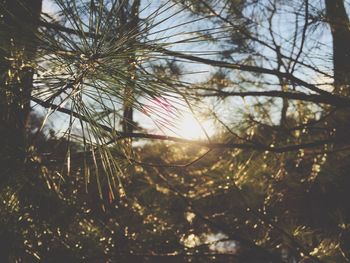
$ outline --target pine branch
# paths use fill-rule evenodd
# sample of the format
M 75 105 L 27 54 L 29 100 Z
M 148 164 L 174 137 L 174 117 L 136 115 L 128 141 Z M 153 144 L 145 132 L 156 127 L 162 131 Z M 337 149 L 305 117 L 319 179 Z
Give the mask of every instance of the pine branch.
M 317 140 L 310 142 L 298 144 L 276 147 L 277 146 L 259 144 L 255 142 L 247 143 L 228 143 L 212 142 L 208 142 L 197 140 L 193 140 L 170 136 L 154 134 L 144 133 L 130 133 L 118 131 L 112 128 L 102 124 L 96 123 L 92 123 L 85 117 L 78 113 L 65 108 L 62 108 L 58 105 L 54 104 L 32 97 L 31 99 L 36 103 L 46 108 L 50 108 L 63 113 L 70 115 L 99 128 L 112 134 L 116 134 L 116 136 L 113 140 L 115 141 L 127 138 L 149 139 L 153 140 L 168 141 L 193 145 L 204 147 L 210 149 L 241 149 L 261 151 L 266 151 L 276 153 L 281 153 L 288 152 L 297 151 L 301 149 L 312 148 L 317 148 L 322 147 L 326 144 L 333 143 L 337 141 L 335 138 L 329 138 L 321 140 Z
M 243 71 L 263 74 L 272 75 L 280 78 L 284 78 L 294 84 L 297 84 L 317 93 L 328 96 L 335 97 L 335 99 L 340 97 L 327 91 L 321 89 L 314 85 L 296 77 L 292 74 L 262 67 L 246 65 L 221 61 L 210 59 L 203 58 L 175 51 L 170 50 L 159 46 L 153 45 L 148 45 L 144 44 L 143 47 L 152 51 L 158 52 L 162 54 L 191 61 L 197 62 L 211 66 Z M 93 38 L 97 38 L 102 37 L 92 33 L 86 32 L 80 32 L 74 29 L 68 28 L 63 26 L 56 23 L 52 23 L 44 21 L 40 21 L 40 25 L 50 29 L 52 29 L 64 32 L 71 34 L 88 36 Z
M 239 70 L 247 72 L 264 74 L 271 75 L 282 78 L 284 78 L 294 84 L 302 86 L 310 90 L 320 94 L 335 97 L 339 97 L 327 91 L 321 89 L 316 86 L 296 77 L 290 73 L 282 72 L 277 70 L 256 66 L 245 65 L 237 63 L 233 63 L 204 58 L 169 50 L 162 47 L 156 46 L 148 46 L 148 47 L 159 53 L 170 56 L 200 63 L 216 67 L 219 67 L 228 69 Z
M 215 229 L 224 233 L 228 238 L 232 240 L 237 241 L 242 245 L 251 249 L 257 253 L 266 260 L 269 260 L 269 262 L 277 263 L 282 263 L 284 262 L 279 256 L 265 248 L 246 238 L 238 234 L 234 233 L 228 228 L 221 224 L 219 224 L 209 218 L 203 214 L 201 212 L 193 203 L 192 201 L 183 194 L 177 188 L 170 184 L 166 177 L 161 174 L 157 168 L 154 168 L 158 177 L 163 181 L 172 192 L 180 197 L 191 209 L 199 218 L 209 226 Z M 262 260 L 262 258 L 259 259 Z

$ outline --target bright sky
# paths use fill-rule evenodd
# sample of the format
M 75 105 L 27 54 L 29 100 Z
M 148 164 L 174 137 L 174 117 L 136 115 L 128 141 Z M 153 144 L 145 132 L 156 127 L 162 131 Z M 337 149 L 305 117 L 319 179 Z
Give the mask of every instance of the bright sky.
M 187 106 L 181 107 L 181 114 L 168 116 L 168 119 L 159 119 L 159 116 L 149 114 L 151 118 L 140 112 L 135 114 L 135 119 L 141 126 L 146 128 L 155 133 L 163 133 L 167 135 L 174 135 L 190 139 L 205 138 L 204 128 L 209 135 L 213 135 L 215 131 L 213 123 L 206 120 L 201 112 L 196 109 L 202 109 L 210 106 L 208 102 L 203 101 L 201 105 L 197 105 L 194 112 L 197 112 L 195 117 Z M 191 37 L 185 33 L 202 27 L 211 27 L 205 22 L 195 23 L 170 29 L 169 28 L 178 25 L 184 21 L 188 21 L 185 12 L 181 12 L 170 19 L 162 23 L 153 30 L 161 30 L 161 32 L 154 34 L 152 38 L 164 38 L 164 41 L 177 41 L 185 37 Z M 285 40 L 291 39 L 295 25 L 292 14 L 287 9 L 278 14 L 273 22 L 277 33 L 274 36 L 277 42 L 282 48 L 283 51 L 287 56 L 292 44 Z M 307 45 L 304 50 L 309 59 L 310 64 L 316 61 L 321 65 L 330 69 L 332 68 L 331 59 L 327 62 L 324 56 L 329 51 L 330 45 L 330 35 L 326 26 L 313 33 L 319 45 L 319 49 L 314 48 Z M 193 83 L 203 81 L 208 77 L 209 71 L 213 72 L 213 68 L 196 63 L 192 64 L 181 64 L 182 70 L 186 73 L 190 73 L 194 71 L 205 71 L 208 73 L 200 74 L 189 74 L 182 79 Z M 175 44 L 176 50 L 187 52 L 195 50 L 205 51 L 217 49 L 219 46 L 205 44 L 202 45 L 190 43 L 184 44 Z M 234 98 L 229 101 L 230 106 L 227 111 L 227 114 L 230 119 L 239 110 L 245 109 L 241 99 Z M 268 31 L 268 20 L 261 22 L 259 30 L 260 34 L 259 38 L 271 42 L 271 37 Z M 295 75 L 304 78 L 309 78 L 305 81 L 315 81 L 319 78 L 315 73 L 302 68 L 299 72 L 295 71 Z M 157 1 L 143 0 L 148 9 L 143 14 L 144 17 L 158 7 L 162 0 Z M 43 5 L 44 12 L 52 13 L 55 9 L 55 6 L 51 0 L 44 0 Z M 268 58 L 267 64 L 276 59 L 274 53 L 265 49 L 260 52 Z M 177 10 L 170 10 L 155 18 L 155 23 L 164 19 Z M 160 115 L 166 115 L 170 113 L 165 108 L 159 108 Z M 233 79 L 240 76 L 231 70 L 230 77 Z M 270 85 L 262 87 L 265 89 L 270 89 L 275 87 Z M 270 68 L 276 66 L 272 63 L 264 66 Z M 254 85 L 248 85 L 247 89 L 257 88 Z M 276 81 L 276 77 L 266 78 L 268 80 Z M 276 106 L 276 115 L 278 120 L 279 112 Z M 316 59 L 321 59 L 322 64 Z M 245 100 L 250 102 L 251 98 Z M 222 49 L 226 46 L 220 46 Z M 153 104 L 152 101 L 147 103 Z M 151 5 L 147 6 L 148 2 Z M 224 114 L 219 115 L 224 117 Z
M 159 107 L 156 102 L 148 102 L 147 104 L 152 107 L 156 106 L 158 113 L 147 116 L 143 113 L 135 110 L 134 118 L 141 126 L 153 133 L 180 137 L 190 139 L 205 139 L 209 136 L 212 136 L 215 132 L 214 126 L 212 122 L 204 119 L 203 116 L 194 115 L 192 111 L 187 107 L 185 103 L 170 102 L 172 110 L 177 110 L 177 114 L 170 115 L 164 107 Z M 181 18 L 182 14 L 178 14 L 178 15 L 160 24 L 155 30 L 162 30 L 162 32 L 152 35 L 153 38 L 163 38 L 167 41 L 177 41 L 183 38 L 184 33 L 188 32 L 190 27 L 177 27 L 167 30 L 170 28 L 178 25 L 179 21 L 186 21 L 187 18 Z M 203 73 L 199 74 L 190 74 L 194 71 L 209 72 L 210 68 L 208 66 L 195 64 L 195 70 L 193 66 L 186 67 L 183 71 L 190 73 L 189 77 L 183 76 L 186 81 L 196 82 L 208 74 Z M 63 132 L 67 129 L 69 120 L 60 114 L 55 114 L 49 119 L 48 123 L 59 129 Z M 53 0 L 43 0 L 43 12 L 53 15 L 58 10 Z M 146 4 L 150 13 L 159 6 L 159 3 L 153 4 L 155 2 L 150 1 L 150 5 Z M 156 17 L 155 23 L 166 18 L 169 14 L 170 11 L 168 12 Z M 179 45 L 177 47 L 181 50 L 193 48 L 193 44 L 189 46 Z M 179 35 L 175 37 L 171 36 Z M 170 12 L 175 12 L 174 10 Z

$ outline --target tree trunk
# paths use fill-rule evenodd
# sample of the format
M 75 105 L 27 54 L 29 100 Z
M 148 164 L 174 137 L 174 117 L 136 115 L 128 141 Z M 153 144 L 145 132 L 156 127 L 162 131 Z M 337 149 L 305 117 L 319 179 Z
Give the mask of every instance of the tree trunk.
M 350 96 L 350 26 L 349 19 L 344 4 L 344 0 L 325 0 L 327 19 L 332 33 L 333 41 L 333 53 L 334 75 L 334 88 L 335 93 L 345 96 Z M 344 142 L 347 143 L 349 139 L 348 140 L 350 129 L 350 113 L 348 108 L 337 110 L 328 123 L 328 126 L 336 130 L 336 135 L 341 143 L 334 145 L 335 148 L 344 146 Z M 345 260 L 349 260 L 350 254 L 349 239 L 345 238 L 350 232 L 345 229 L 340 236 L 340 250 Z M 343 163 L 348 161 L 347 154 L 340 151 L 337 155 L 338 162 Z M 345 168 L 343 174 L 336 174 L 336 178 L 347 178 L 349 170 Z M 347 181 L 341 181 L 346 185 Z
M 134 129 L 133 112 L 133 105 L 135 84 L 136 74 L 135 59 L 135 55 L 132 51 L 127 62 L 129 81 L 126 85 L 125 90 L 125 96 L 123 108 L 123 117 L 122 126 L 123 132 L 128 133 L 132 133 Z M 130 31 L 125 33 L 131 34 L 133 38 L 137 35 L 138 30 L 139 16 L 140 0 L 134 0 L 132 4 L 128 20 L 124 14 L 122 14 L 122 23 L 128 24 L 127 29 Z
M 350 25 L 348 15 L 347 15 L 343 0 L 325 0 L 326 8 L 327 19 L 331 29 L 333 40 L 333 53 L 334 73 L 334 77 L 335 91 L 339 94 L 350 96 L 350 85 L 349 87 L 350 79 Z
M 0 148 L 0 194 L 6 192 L 7 187 L 12 185 L 20 180 L 20 177 L 25 175 L 26 141 L 26 127 L 30 110 L 30 99 L 33 76 L 33 68 L 30 62 L 33 58 L 36 50 L 36 34 L 41 8 L 42 0 L 0 0 Z M 11 262 L 11 251 L 13 244 L 10 238 L 13 234 L 10 229 L 5 229 L 5 227 L 0 227 L 0 262 Z
M 30 110 L 30 101 L 33 73 L 33 69 L 30 62 L 33 58 L 36 48 L 36 32 L 41 10 L 41 0 L 30 0 L 25 1 L 17 0 L 2 0 L 0 6 L 0 13 L 2 17 L 0 21 L 0 110 L 0 144 L 2 148 L 0 151 L 0 159 L 1 171 L 0 182 L 15 173 L 18 168 L 23 167 L 26 149 L 26 127 Z
M 333 42 L 333 60 L 334 82 L 334 93 L 344 96 L 350 96 L 350 25 L 348 16 L 344 4 L 344 0 L 325 0 L 327 20 L 331 30 Z M 331 117 L 328 123 L 328 127 L 335 129 L 336 135 L 339 141 L 348 140 L 348 135 L 350 131 L 350 114 L 348 109 L 339 108 Z

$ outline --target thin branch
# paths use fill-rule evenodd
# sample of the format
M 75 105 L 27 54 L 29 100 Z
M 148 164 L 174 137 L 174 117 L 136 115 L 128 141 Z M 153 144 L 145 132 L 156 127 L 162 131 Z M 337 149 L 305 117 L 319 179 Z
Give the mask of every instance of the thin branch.
M 332 105 L 338 107 L 350 107 L 350 99 L 346 97 L 334 96 L 323 95 L 311 94 L 307 94 L 300 92 L 278 91 L 279 90 L 265 91 L 260 91 L 238 92 L 232 92 L 214 89 L 199 88 L 206 90 L 213 91 L 215 92 L 202 94 L 201 96 L 212 97 L 223 97 L 236 96 L 244 98 L 248 96 L 261 97 L 273 97 L 290 99 L 295 100 L 307 101 L 317 103 L 322 103 Z
M 303 51 L 304 46 L 306 38 L 306 34 L 307 30 L 309 23 L 308 25 L 309 13 L 309 1 L 307 0 L 305 0 L 305 19 L 304 26 L 302 32 L 301 44 L 300 45 L 299 51 L 295 59 L 295 61 L 291 69 L 291 73 L 293 73 L 297 64 L 298 61 Z
M 251 249 L 256 251 L 256 253 L 260 253 L 260 256 L 265 257 L 271 261 L 269 262 L 278 262 L 280 263 L 285 262 L 281 258 L 272 252 L 267 249 L 263 247 L 258 245 L 252 241 L 232 232 L 230 229 L 224 226 L 213 221 L 206 216 L 201 213 L 201 212 L 184 194 L 171 184 L 169 182 L 166 177 L 163 176 L 158 169 L 154 168 L 158 177 L 163 181 L 172 192 L 180 197 L 191 209 L 199 218 L 209 226 L 222 232 L 227 235 L 229 239 L 237 241 L 243 245 Z
M 275 70 L 256 66 L 244 65 L 236 63 L 232 63 L 203 58 L 174 51 L 169 50 L 159 46 L 151 45 L 144 45 L 144 47 L 162 54 L 197 62 L 217 67 L 239 70 L 250 72 L 257 73 L 272 75 L 289 80 L 291 82 L 300 85 L 320 94 L 332 96 L 336 96 L 335 95 L 319 88 L 314 85 L 296 77 L 289 73 L 282 72 Z M 56 23 L 52 23 L 44 21 L 41 21 L 39 25 L 49 28 L 61 31 L 72 34 L 81 35 L 87 35 L 90 33 L 81 32 L 80 33 L 73 29 L 68 28 L 60 25 Z M 96 38 L 100 36 L 92 35 L 88 36 Z
M 296 77 L 290 73 L 282 72 L 272 69 L 256 66 L 245 65 L 237 63 L 233 63 L 204 58 L 182 53 L 180 52 L 169 50 L 162 47 L 152 45 L 150 46 L 145 46 L 156 52 L 162 53 L 162 54 L 200 63 L 216 67 L 226 68 L 228 69 L 239 70 L 248 72 L 272 75 L 277 77 L 284 78 L 292 83 L 297 84 L 317 93 L 324 95 L 335 97 L 340 97 L 327 91 L 321 89 L 314 85 Z
M 183 164 L 158 164 L 152 163 L 142 162 L 132 159 L 130 159 L 131 161 L 137 165 L 142 166 L 166 168 L 186 168 L 198 162 L 204 158 L 211 152 L 215 149 L 209 149 L 204 153 L 197 157 L 191 161 L 187 163 Z
M 85 117 L 75 112 L 65 108 L 61 108 L 57 105 L 32 97 L 32 100 L 38 104 L 46 108 L 51 108 L 56 110 L 56 111 L 64 113 L 80 119 L 104 130 L 112 134 L 116 134 L 115 139 L 116 141 L 121 139 L 130 138 L 149 139 L 154 140 L 169 141 L 193 145 L 200 146 L 210 149 L 234 149 L 232 148 L 241 149 L 263 151 L 267 151 L 277 153 L 289 152 L 307 148 L 318 148 L 323 146 L 326 144 L 333 143 L 337 141 L 335 138 L 329 138 L 321 140 L 317 140 L 310 142 L 298 144 L 277 147 L 272 145 L 266 145 L 254 143 L 232 143 L 208 142 L 197 140 L 193 140 L 170 136 L 154 134 L 142 133 L 127 133 L 119 131 L 105 125 L 97 123 L 92 123 Z
M 236 185 L 235 181 L 233 181 L 233 185 L 236 190 L 238 193 L 244 205 L 250 213 L 251 213 L 257 218 L 269 225 L 281 234 L 283 235 L 296 247 L 297 251 L 301 251 L 303 253 L 309 258 L 316 262 L 322 263 L 322 262 L 318 257 L 311 255 L 309 249 L 302 244 L 291 234 L 279 226 L 272 220 L 266 215 L 252 208 L 249 204 L 245 195 L 243 194 L 241 189 Z

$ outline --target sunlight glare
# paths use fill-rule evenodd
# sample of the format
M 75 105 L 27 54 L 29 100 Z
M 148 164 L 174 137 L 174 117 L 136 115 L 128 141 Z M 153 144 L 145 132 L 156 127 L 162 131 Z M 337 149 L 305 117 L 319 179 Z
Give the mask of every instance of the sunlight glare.
M 214 134 L 214 130 L 213 125 L 211 125 L 209 121 L 202 121 L 198 119 L 197 119 L 192 115 L 193 114 L 187 113 L 184 115 L 179 119 L 177 127 L 176 127 L 174 132 L 175 132 L 177 136 L 188 139 L 206 139 L 208 134 L 209 137 L 213 135 Z
M 204 140 L 214 135 L 215 134 L 214 123 L 208 119 L 199 118 L 196 113 L 196 117 L 190 110 L 188 106 L 183 103 L 180 99 L 173 98 L 169 99 L 165 97 L 158 97 L 151 100 L 143 106 L 141 113 L 147 116 L 149 121 L 145 121 L 144 117 L 142 120 L 144 124 L 149 127 L 148 129 L 155 133 L 161 133 L 168 136 L 174 136 L 192 140 Z

